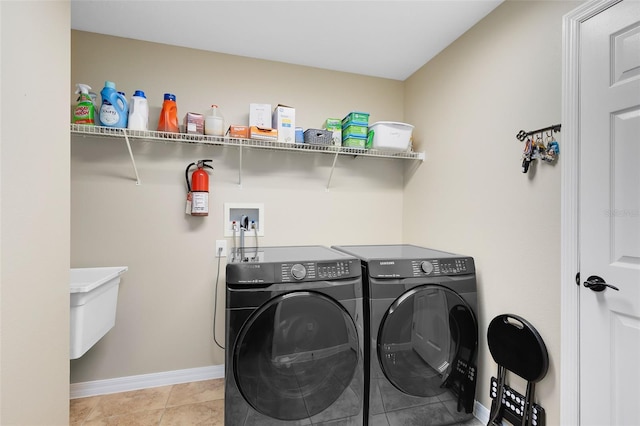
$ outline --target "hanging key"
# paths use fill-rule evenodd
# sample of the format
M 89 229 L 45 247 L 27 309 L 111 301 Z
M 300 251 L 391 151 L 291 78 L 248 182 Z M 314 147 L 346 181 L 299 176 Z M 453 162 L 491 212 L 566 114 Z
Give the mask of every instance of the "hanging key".
M 531 161 L 531 156 L 533 147 L 531 138 L 528 138 L 525 144 L 525 148 L 523 153 L 522 172 L 522 173 L 526 173 L 528 172 Z

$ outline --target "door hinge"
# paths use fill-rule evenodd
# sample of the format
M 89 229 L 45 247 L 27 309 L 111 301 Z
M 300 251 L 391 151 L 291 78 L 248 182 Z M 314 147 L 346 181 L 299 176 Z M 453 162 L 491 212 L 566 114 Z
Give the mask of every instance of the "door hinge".
M 575 279 L 576 285 L 580 286 L 580 272 L 577 272 L 576 277 L 575 275 Z

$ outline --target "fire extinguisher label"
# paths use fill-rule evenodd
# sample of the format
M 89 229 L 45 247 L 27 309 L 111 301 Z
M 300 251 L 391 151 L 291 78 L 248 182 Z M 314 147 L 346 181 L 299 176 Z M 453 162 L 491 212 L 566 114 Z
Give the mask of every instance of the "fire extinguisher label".
M 208 192 L 192 192 L 192 207 L 191 214 L 208 214 L 209 195 Z
M 191 215 L 192 211 L 192 192 L 188 192 L 187 197 L 186 204 L 186 208 L 185 213 L 189 215 Z

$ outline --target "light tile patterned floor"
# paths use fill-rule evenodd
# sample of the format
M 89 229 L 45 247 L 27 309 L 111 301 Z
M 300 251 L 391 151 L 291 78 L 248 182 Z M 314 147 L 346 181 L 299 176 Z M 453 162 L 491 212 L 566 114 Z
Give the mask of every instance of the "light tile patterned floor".
M 209 380 L 173 385 L 92 397 L 74 399 L 70 400 L 70 426 L 182 426 L 193 425 L 224 426 L 224 379 Z M 476 418 L 463 424 L 467 426 L 479 426 L 483 425 Z
M 168 426 L 179 425 L 199 425 L 222 426 L 224 422 L 224 379 L 219 379 L 180 384 L 100 396 L 75 399 L 70 401 L 70 426 Z

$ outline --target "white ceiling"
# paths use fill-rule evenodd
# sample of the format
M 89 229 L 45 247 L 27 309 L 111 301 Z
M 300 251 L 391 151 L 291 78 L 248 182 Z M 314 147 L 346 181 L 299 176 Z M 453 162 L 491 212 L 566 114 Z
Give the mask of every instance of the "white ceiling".
M 403 81 L 440 52 L 500 4 L 504 0 L 412 0 L 380 1 L 294 0 L 286 1 L 260 0 L 254 1 L 182 0 L 71 0 L 71 25 L 73 29 L 242 56 L 398 80 Z

